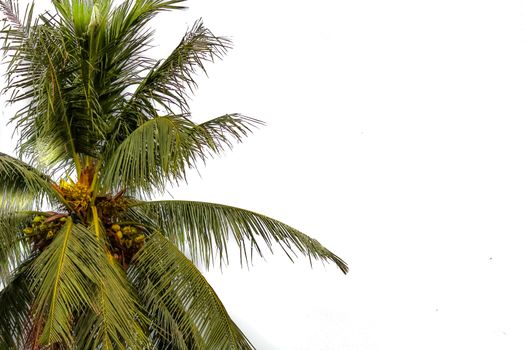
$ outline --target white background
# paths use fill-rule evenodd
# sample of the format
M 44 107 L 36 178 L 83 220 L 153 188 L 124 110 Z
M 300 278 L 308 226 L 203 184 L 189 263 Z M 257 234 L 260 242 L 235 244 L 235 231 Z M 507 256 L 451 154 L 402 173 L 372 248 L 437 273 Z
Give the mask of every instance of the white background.
M 446 0 L 438 1 L 300 1 L 192 0 L 187 11 L 162 15 L 159 19 L 155 55 L 166 55 L 178 42 L 185 28 L 201 17 L 214 34 L 230 36 L 236 45 L 224 61 L 209 66 L 209 79 L 202 77 L 192 105 L 196 121 L 238 111 L 268 123 L 243 143 L 190 178 L 189 184 L 173 191 L 175 197 L 225 203 L 265 213 L 310 234 L 349 262 L 351 270 L 346 277 L 333 266 L 316 263 L 312 270 L 304 258 L 292 265 L 280 254 L 257 260 L 249 270 L 233 266 L 206 274 L 233 317 L 259 349 L 346 349 L 365 350 L 400 349 L 525 349 L 525 166 L 525 3 L 521 1 Z M 11 132 L 0 128 L 3 152 L 12 150 Z M 10 116 L 4 112 L 2 123 Z

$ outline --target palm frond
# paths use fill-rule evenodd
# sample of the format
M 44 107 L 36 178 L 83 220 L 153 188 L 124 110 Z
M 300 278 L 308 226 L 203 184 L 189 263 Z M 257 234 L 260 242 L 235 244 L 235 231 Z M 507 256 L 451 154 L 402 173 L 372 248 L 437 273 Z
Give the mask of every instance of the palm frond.
M 11 120 L 15 123 L 20 132 L 18 147 L 20 154 L 31 158 L 33 162 L 50 167 L 57 164 L 66 164 L 73 160 L 78 170 L 80 164 L 78 152 L 83 151 L 88 154 L 91 152 L 84 142 L 92 140 L 92 132 L 86 134 L 86 126 L 92 123 L 75 123 L 75 119 L 68 112 L 75 100 L 69 98 L 67 82 L 73 77 L 73 68 L 67 50 L 61 28 L 57 28 L 55 19 L 41 16 L 40 22 L 29 27 L 27 35 L 19 42 L 6 46 L 12 58 L 7 70 L 8 82 L 7 89 L 13 91 L 8 103 L 19 103 L 23 105 Z M 80 130 L 74 128 L 79 126 Z
M 15 273 L 13 277 L 0 292 L 0 349 L 18 349 L 23 348 L 24 341 L 24 337 L 30 329 L 32 321 L 31 314 L 31 308 L 33 296 L 28 287 L 27 274 L 25 270 L 21 269 Z
M 260 121 L 260 120 L 236 114 L 227 114 L 193 126 L 191 133 L 196 138 L 201 140 L 201 143 L 206 145 L 213 153 L 219 153 L 226 148 L 232 149 L 233 145 L 232 141 L 241 142 L 248 134 L 252 132 L 252 129 L 260 125 L 264 125 L 264 122 Z
M 13 51 L 12 47 L 14 46 L 16 51 L 16 47 L 18 47 L 28 38 L 28 31 L 33 21 L 33 15 L 34 3 L 30 3 L 26 5 L 26 8 L 23 16 L 20 15 L 18 3 L 17 1 L 9 0 L 0 0 L 0 12 L 5 16 L 2 19 L 3 25 L 0 30 L 0 52 L 2 50 L 3 58 L 7 60 L 9 68 L 10 68 L 21 63 L 17 61 L 18 55 L 7 55 Z M 2 94 L 8 90 L 10 85 L 10 78 L 14 73 L 13 69 L 7 69 L 6 78 L 6 87 L 0 90 Z
M 200 19 L 187 32 L 179 44 L 164 61 L 159 61 L 139 85 L 129 103 L 140 106 L 141 110 L 147 114 L 156 109 L 155 104 L 164 107 L 167 111 L 172 112 L 172 105 L 175 104 L 181 112 L 188 112 L 188 89 L 190 93 L 197 85 L 194 76 L 199 70 L 206 72 L 205 63 L 216 59 L 220 59 L 231 46 L 230 40 L 213 35 L 203 24 Z
M 335 263 L 343 273 L 348 273 L 348 266 L 342 259 L 324 247 L 316 240 L 281 222 L 263 215 L 246 210 L 219 204 L 190 201 L 164 201 L 142 202 L 134 207 L 140 210 L 143 215 L 156 219 L 159 228 L 179 247 L 184 250 L 188 250 L 192 258 L 204 262 L 206 266 L 210 265 L 216 255 L 221 262 L 228 262 L 228 239 L 232 235 L 241 252 L 241 262 L 250 260 L 254 251 L 262 256 L 260 245 L 261 240 L 272 250 L 273 244 L 278 244 L 292 260 L 296 249 L 311 260 L 313 259 Z
M 56 197 L 56 193 L 52 187 L 50 178 L 35 168 L 27 164 L 20 160 L 0 152 L 0 209 L 4 210 L 11 209 L 18 209 L 22 208 L 29 209 L 33 207 L 38 208 L 46 196 L 50 198 Z
M 98 42 L 103 39 L 96 38 L 90 33 L 78 33 L 79 25 L 82 26 L 83 16 L 89 19 L 93 6 L 83 2 L 71 2 L 54 2 L 61 17 L 47 13 L 39 16 L 35 22 L 25 27 L 25 34 L 12 37 L 16 30 L 10 27 L 7 33 L 7 40 L 3 50 L 9 53 L 10 60 L 7 71 L 8 83 L 6 89 L 12 92 L 8 103 L 22 103 L 21 107 L 12 119 L 20 131 L 19 150 L 22 155 L 30 157 L 32 161 L 51 168 L 75 165 L 78 173 L 80 166 L 80 154 L 96 156 L 97 146 L 106 135 L 108 126 L 101 110 L 95 81 L 100 55 Z
M 83 311 L 75 326 L 75 343 L 78 348 L 87 349 L 116 349 L 143 348 L 148 344 L 148 340 L 143 331 L 142 325 L 148 322 L 145 316 L 141 313 L 137 298 L 122 268 L 107 251 L 103 243 L 106 239 L 105 231 L 98 217 L 96 206 L 92 207 L 94 219 L 90 229 L 92 234 L 99 243 L 98 249 L 99 253 L 90 267 L 99 271 L 100 280 L 97 281 L 97 287 L 92 294 L 91 305 Z
M 44 327 L 38 341 L 43 345 L 59 343 L 71 346 L 73 342 L 72 321 L 75 313 L 90 304 L 94 285 L 102 279 L 99 271 L 91 266 L 92 262 L 98 260 L 100 252 L 99 245 L 92 232 L 82 225 L 74 224 L 72 219 L 68 218 L 65 224 L 49 246 L 34 260 L 30 267 L 30 278 L 31 282 L 30 289 L 35 295 L 34 313 L 36 319 L 44 320 Z
M 122 36 L 141 31 L 152 18 L 158 13 L 178 9 L 183 9 L 186 7 L 177 5 L 187 0 L 124 0 L 123 2 L 112 10 L 110 15 L 111 23 L 112 38 L 116 40 L 124 40 Z
M 151 46 L 153 30 L 147 27 L 148 22 L 158 13 L 171 10 L 185 8 L 177 5 L 185 0 L 143 0 L 137 1 L 125 0 L 109 12 L 105 33 L 99 32 L 104 35 L 104 41 L 100 45 L 100 50 L 104 56 L 100 63 L 100 68 L 96 80 L 100 83 L 98 88 L 100 103 L 104 113 L 118 116 L 117 129 L 121 123 L 137 125 L 132 119 L 140 118 L 123 106 L 127 105 L 128 96 L 134 88 L 139 85 L 144 75 L 142 73 L 152 68 L 155 63 L 144 54 Z M 114 133 L 113 129 L 110 134 Z
M 26 260 L 30 254 L 30 247 L 28 241 L 24 239 L 22 231 L 25 227 L 29 226 L 32 216 L 31 212 L 13 212 L 9 213 L 0 211 L 0 286 L 6 286 L 12 275 L 12 272 L 16 270 L 22 262 Z
M 204 343 L 204 348 L 195 343 L 195 349 L 253 349 L 253 347 L 229 316 L 213 289 L 192 262 L 186 258 L 178 248 L 159 233 L 155 233 L 149 237 L 143 248 L 136 257 L 128 273 L 129 277 L 144 296 L 152 301 L 144 306 L 150 314 L 159 315 L 166 312 L 175 317 L 180 330 L 191 330 L 194 326 L 198 329 Z M 157 320 L 160 326 L 166 331 L 170 330 L 172 318 L 168 317 Z M 181 307 L 184 313 L 184 317 L 177 317 L 181 312 Z
M 137 124 L 137 120 L 141 120 L 141 116 L 128 108 L 129 95 L 141 82 L 144 76 L 143 72 L 148 71 L 154 66 L 153 60 L 149 59 L 144 53 L 151 45 L 153 30 L 146 26 L 155 15 L 161 12 L 177 9 L 185 9 L 178 4 L 186 0 L 143 0 L 137 1 L 125 0 L 110 12 L 108 24 L 105 34 L 104 57 L 98 78 L 98 82 L 104 82 L 104 88 L 100 93 L 102 107 L 105 113 L 110 113 L 114 116 L 118 116 L 109 136 L 114 134 L 116 128 L 134 128 Z
M 115 150 L 102 170 L 101 179 L 102 189 L 109 189 L 125 188 L 132 193 L 136 192 L 147 193 L 155 189 L 162 190 L 169 181 L 185 180 L 186 169 L 196 167 L 199 161 L 204 161 L 209 157 L 220 152 L 225 146 L 231 147 L 231 139 L 240 140 L 260 121 L 235 114 L 224 116 L 202 124 L 195 124 L 182 116 L 175 116 L 157 117 L 146 122 L 133 131 Z
M 189 318 L 186 312 L 171 288 L 161 291 L 158 288 L 159 280 L 155 281 L 156 276 L 140 276 L 136 275 L 135 282 L 141 305 L 151 321 L 149 328 L 149 337 L 155 349 L 159 350 L 176 348 L 177 349 L 201 349 L 205 348 L 205 344 L 199 331 L 193 320 Z
M 101 270 L 102 278 L 99 282 L 98 291 L 91 296 L 92 308 L 84 312 L 78 321 L 76 327 L 76 344 L 83 349 L 115 349 L 146 348 L 148 341 L 140 325 L 147 322 L 141 312 L 136 298 L 130 284 L 120 266 L 110 256 L 106 256 L 104 266 L 98 266 Z
M 14 26 L 19 29 L 22 29 L 25 25 L 24 20 L 20 17 L 19 13 L 19 9 L 18 2 L 11 0 L 0 0 L 0 12 L 4 14 L 5 19 L 8 23 L 8 26 Z

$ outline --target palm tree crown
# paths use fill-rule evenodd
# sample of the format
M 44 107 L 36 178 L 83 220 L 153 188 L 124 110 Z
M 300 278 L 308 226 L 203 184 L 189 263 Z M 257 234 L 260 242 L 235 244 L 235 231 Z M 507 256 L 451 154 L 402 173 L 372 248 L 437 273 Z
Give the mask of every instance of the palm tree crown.
M 198 20 L 166 59 L 157 61 L 145 56 L 154 34 L 147 24 L 158 13 L 182 8 L 180 0 L 125 0 L 113 5 L 111 0 L 52 0 L 55 10 L 34 16 L 32 4 L 21 14 L 16 0 L 0 0 L 0 9 L 6 17 L 0 34 L 7 67 L 5 93 L 9 93 L 9 102 L 21 107 L 11 119 L 20 135 L 17 147 L 18 159 L 0 152 L 0 349 L 249 349 L 254 348 L 229 316 L 215 293 L 194 264 L 199 263 L 207 268 L 215 261 L 227 263 L 229 238 L 240 248 L 242 261 L 249 261 L 253 253 L 262 254 L 262 246 L 277 244 L 292 258 L 297 251 L 310 258 L 333 262 L 346 274 L 347 264 L 315 240 L 278 221 L 257 213 L 225 205 L 191 201 L 151 201 L 154 194 L 162 192 L 168 185 L 185 179 L 186 171 L 243 139 L 260 121 L 238 114 L 228 114 L 198 124 L 191 121 L 187 102 L 188 96 L 196 86 L 193 74 L 203 69 L 206 62 L 221 58 L 230 47 L 230 40 L 215 36 Z

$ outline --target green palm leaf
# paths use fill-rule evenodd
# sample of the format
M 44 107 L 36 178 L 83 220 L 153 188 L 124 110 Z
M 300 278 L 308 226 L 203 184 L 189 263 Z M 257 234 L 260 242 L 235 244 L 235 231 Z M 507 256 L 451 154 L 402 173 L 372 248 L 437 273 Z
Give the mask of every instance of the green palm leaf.
M 170 349 L 174 346 L 178 349 L 201 349 L 205 348 L 204 340 L 193 320 L 188 316 L 176 294 L 170 285 L 166 286 L 164 284 L 165 289 L 158 283 L 166 277 L 159 274 L 155 276 L 141 275 L 140 272 L 132 268 L 130 276 L 134 276 L 135 286 L 138 292 L 141 305 L 151 321 L 149 328 L 150 338 L 152 343 L 156 349 Z
M 27 274 L 23 269 L 18 269 L 5 288 L 0 291 L 0 349 L 16 349 L 23 348 L 25 340 L 25 336 L 30 330 L 30 326 L 32 321 L 31 316 L 31 308 L 33 296 L 28 287 Z
M 98 281 L 98 291 L 91 295 L 92 308 L 83 313 L 76 326 L 76 341 L 80 349 L 117 349 L 142 348 L 146 346 L 148 342 L 144 334 L 141 323 L 148 323 L 141 313 L 137 304 L 137 299 L 125 274 L 121 267 L 109 256 L 101 260 L 102 266 L 99 265 L 102 279 Z
M 155 233 L 150 237 L 136 257 L 129 271 L 130 278 L 145 297 L 152 301 L 144 306 L 150 314 L 157 314 L 166 312 L 176 316 L 183 309 L 184 317 L 178 317 L 178 327 L 182 330 L 191 330 L 195 327 L 198 329 L 205 347 L 196 346 L 197 349 L 253 349 L 253 347 L 229 316 L 213 289 L 192 262 L 186 258 L 182 252 L 162 235 Z M 172 319 L 159 319 L 159 321 L 167 323 Z M 162 328 L 169 329 L 167 324 Z
M 115 150 L 102 171 L 101 185 L 103 189 L 116 189 L 125 188 L 133 193 L 140 192 L 147 193 L 155 189 L 162 190 L 170 180 L 178 181 L 185 179 L 186 169 L 196 167 L 199 161 L 204 161 L 209 157 L 221 151 L 225 146 L 230 147 L 231 143 L 230 138 L 240 140 L 242 136 L 246 136 L 259 121 L 235 114 L 223 116 L 202 124 L 195 124 L 181 116 L 175 116 L 157 117 L 146 122 L 133 131 Z
M 94 284 L 102 278 L 96 269 L 89 268 L 91 263 L 99 252 L 96 241 L 92 233 L 83 226 L 74 224 L 70 217 L 50 245 L 33 261 L 30 267 L 31 290 L 35 295 L 35 318 L 43 321 L 45 326 L 39 338 L 39 342 L 43 345 L 62 343 L 72 346 L 73 338 L 71 322 L 74 314 L 90 303 L 90 297 Z
M 143 215 L 155 218 L 158 226 L 175 243 L 184 250 L 188 250 L 193 258 L 204 262 L 208 267 L 217 253 L 219 261 L 228 261 L 228 239 L 232 235 L 241 252 L 241 260 L 249 260 L 247 249 L 254 250 L 262 256 L 260 245 L 261 240 L 271 249 L 274 244 L 278 244 L 292 260 L 294 253 L 294 248 L 311 259 L 334 262 L 344 273 L 348 273 L 348 266 L 342 259 L 324 247 L 316 240 L 287 225 L 263 215 L 246 210 L 219 204 L 190 201 L 156 201 L 139 203 L 134 207 L 143 211 Z
M 12 93 L 10 103 L 22 102 L 23 106 L 11 120 L 15 122 L 20 132 L 19 149 L 21 153 L 47 166 L 70 163 L 72 159 L 79 168 L 78 151 L 89 153 L 89 149 L 85 148 L 83 141 L 92 136 L 92 132 L 86 134 L 85 123 L 76 123 L 77 120 L 68 115 L 68 111 L 71 107 L 67 86 L 64 82 L 69 80 L 74 68 L 67 52 L 63 50 L 62 46 L 67 40 L 63 28 L 56 26 L 56 21 L 52 18 L 41 16 L 33 25 L 25 28 L 24 36 L 19 35 L 16 44 L 10 43 L 3 48 L 12 58 L 7 70 L 8 82 L 8 88 Z M 9 31 L 7 35 L 13 35 Z
M 179 44 L 165 61 L 158 61 L 135 91 L 130 103 L 138 105 L 146 113 L 156 110 L 155 103 L 163 107 L 168 111 L 172 113 L 172 106 L 176 105 L 181 112 L 188 112 L 188 88 L 190 92 L 197 86 L 194 76 L 199 69 L 206 72 L 204 63 L 222 58 L 226 51 L 231 47 L 231 43 L 228 39 L 214 36 L 199 19 L 187 32 Z
M 0 210 L 4 210 L 22 208 L 29 209 L 34 207 L 39 208 L 46 195 L 50 197 L 57 196 L 50 183 L 50 178 L 31 166 L 17 159 L 0 152 Z
M 4 286 L 8 284 L 12 271 L 15 271 L 19 265 L 29 257 L 30 249 L 28 242 L 23 236 L 22 231 L 25 227 L 29 226 L 32 217 L 30 213 L 8 213 L 0 211 L 0 285 Z
M 100 44 L 100 51 L 104 58 L 100 62 L 100 68 L 95 79 L 98 84 L 99 98 L 101 107 L 104 113 L 113 116 L 112 127 L 108 137 L 117 137 L 120 129 L 127 134 L 137 126 L 139 121 L 144 121 L 148 118 L 139 110 L 135 108 L 130 108 L 129 99 L 131 91 L 135 90 L 142 82 L 144 75 L 154 67 L 154 62 L 143 54 L 150 48 L 153 31 L 147 27 L 148 22 L 158 13 L 166 11 L 185 8 L 178 5 L 184 0 L 170 0 L 166 1 L 150 0 L 134 1 L 126 0 L 110 11 L 108 15 L 109 19 L 104 34 L 104 42 Z

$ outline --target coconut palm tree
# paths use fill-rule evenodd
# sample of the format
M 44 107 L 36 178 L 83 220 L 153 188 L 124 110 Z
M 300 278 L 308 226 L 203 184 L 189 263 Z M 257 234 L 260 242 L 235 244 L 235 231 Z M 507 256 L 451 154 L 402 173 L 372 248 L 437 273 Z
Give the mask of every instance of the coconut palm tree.
M 261 214 L 225 205 L 181 200 L 151 200 L 170 186 L 186 179 L 186 172 L 241 140 L 262 122 L 239 114 L 228 114 L 200 123 L 191 122 L 187 100 L 196 85 L 194 74 L 203 69 L 206 62 L 221 58 L 231 45 L 229 40 L 214 35 L 199 21 L 189 29 L 178 45 L 166 59 L 158 61 L 146 57 L 154 32 L 146 25 L 159 12 L 182 9 L 181 0 L 125 0 L 113 5 L 111 0 L 52 0 L 54 10 L 35 16 L 32 4 L 20 13 L 17 0 L 0 0 L 0 9 L 5 17 L 1 35 L 7 68 L 5 92 L 17 111 L 10 120 L 18 131 L 17 157 L 0 154 L 0 349 L 247 349 L 254 348 L 229 316 L 220 300 L 196 266 L 207 268 L 213 263 L 226 264 L 233 240 L 243 262 L 249 262 L 267 246 L 278 245 L 291 259 L 299 252 L 310 258 L 334 263 L 346 274 L 347 264 L 315 240 L 293 228 Z

